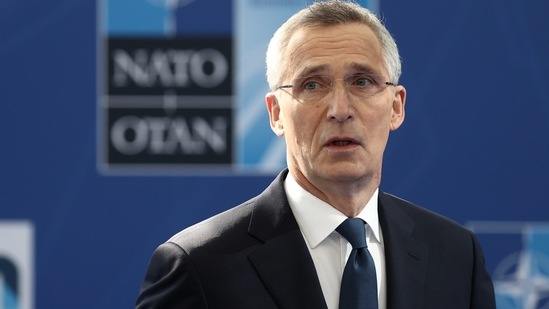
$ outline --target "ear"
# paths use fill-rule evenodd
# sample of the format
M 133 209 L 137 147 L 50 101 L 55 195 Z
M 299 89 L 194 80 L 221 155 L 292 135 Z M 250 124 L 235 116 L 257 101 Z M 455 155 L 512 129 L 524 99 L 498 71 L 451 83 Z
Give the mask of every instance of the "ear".
M 281 110 L 278 100 L 276 96 L 273 92 L 268 92 L 265 98 L 266 106 L 269 114 L 270 124 L 272 131 L 278 136 L 284 136 L 284 130 L 282 122 L 280 118 L 280 114 Z
M 403 86 L 399 85 L 395 87 L 395 93 L 393 99 L 392 114 L 391 119 L 391 123 L 390 127 L 391 131 L 397 130 L 400 127 L 404 120 L 405 116 L 406 89 Z

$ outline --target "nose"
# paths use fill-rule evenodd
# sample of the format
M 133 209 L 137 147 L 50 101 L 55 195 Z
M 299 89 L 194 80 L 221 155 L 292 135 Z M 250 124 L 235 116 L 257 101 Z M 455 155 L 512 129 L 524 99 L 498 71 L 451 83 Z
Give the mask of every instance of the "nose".
M 343 122 L 349 119 L 353 118 L 353 107 L 351 103 L 351 99 L 349 91 L 347 86 L 343 80 L 334 81 L 332 88 L 331 95 L 327 98 L 329 107 L 328 110 L 328 118 L 339 122 Z

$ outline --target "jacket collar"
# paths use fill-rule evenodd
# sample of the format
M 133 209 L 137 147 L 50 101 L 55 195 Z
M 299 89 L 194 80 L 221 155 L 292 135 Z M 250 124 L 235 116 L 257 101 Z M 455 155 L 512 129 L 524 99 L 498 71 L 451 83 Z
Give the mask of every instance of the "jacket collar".
M 327 308 L 313 262 L 297 223 L 292 213 L 284 190 L 283 183 L 288 171 L 284 170 L 265 191 L 257 197 L 250 222 L 249 233 L 262 241 L 263 245 L 249 255 L 249 259 L 255 268 L 279 307 L 288 309 L 292 308 L 299 309 L 311 308 L 318 309 Z
M 379 199 L 379 204 L 380 222 L 383 234 L 385 251 L 387 283 L 387 308 L 404 308 L 408 309 L 417 308 L 421 308 L 422 298 L 427 266 L 428 246 L 419 240 L 414 238 L 415 222 L 403 209 L 403 207 L 412 207 L 406 202 L 390 195 L 380 192 Z

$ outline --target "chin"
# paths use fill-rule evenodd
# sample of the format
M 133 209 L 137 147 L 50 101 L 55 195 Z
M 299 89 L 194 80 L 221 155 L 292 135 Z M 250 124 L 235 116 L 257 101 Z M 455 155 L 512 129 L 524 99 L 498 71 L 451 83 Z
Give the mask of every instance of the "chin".
M 359 166 L 353 165 L 341 165 L 339 166 L 335 166 L 326 171 L 327 175 L 331 178 L 341 180 L 355 180 L 360 179 L 368 175 L 373 173 L 364 168 L 364 165 Z

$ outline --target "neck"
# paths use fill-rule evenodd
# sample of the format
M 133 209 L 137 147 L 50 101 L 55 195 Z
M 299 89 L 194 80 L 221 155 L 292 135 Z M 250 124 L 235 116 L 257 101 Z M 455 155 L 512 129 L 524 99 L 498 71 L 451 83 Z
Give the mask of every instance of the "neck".
M 314 183 L 310 181 L 300 172 L 294 173 L 290 171 L 298 184 L 303 188 L 312 194 L 330 205 L 348 217 L 355 217 L 362 211 L 377 189 L 380 183 L 380 179 L 379 175 L 372 177 L 364 177 L 364 179 L 357 179 L 350 181 L 318 181 Z

